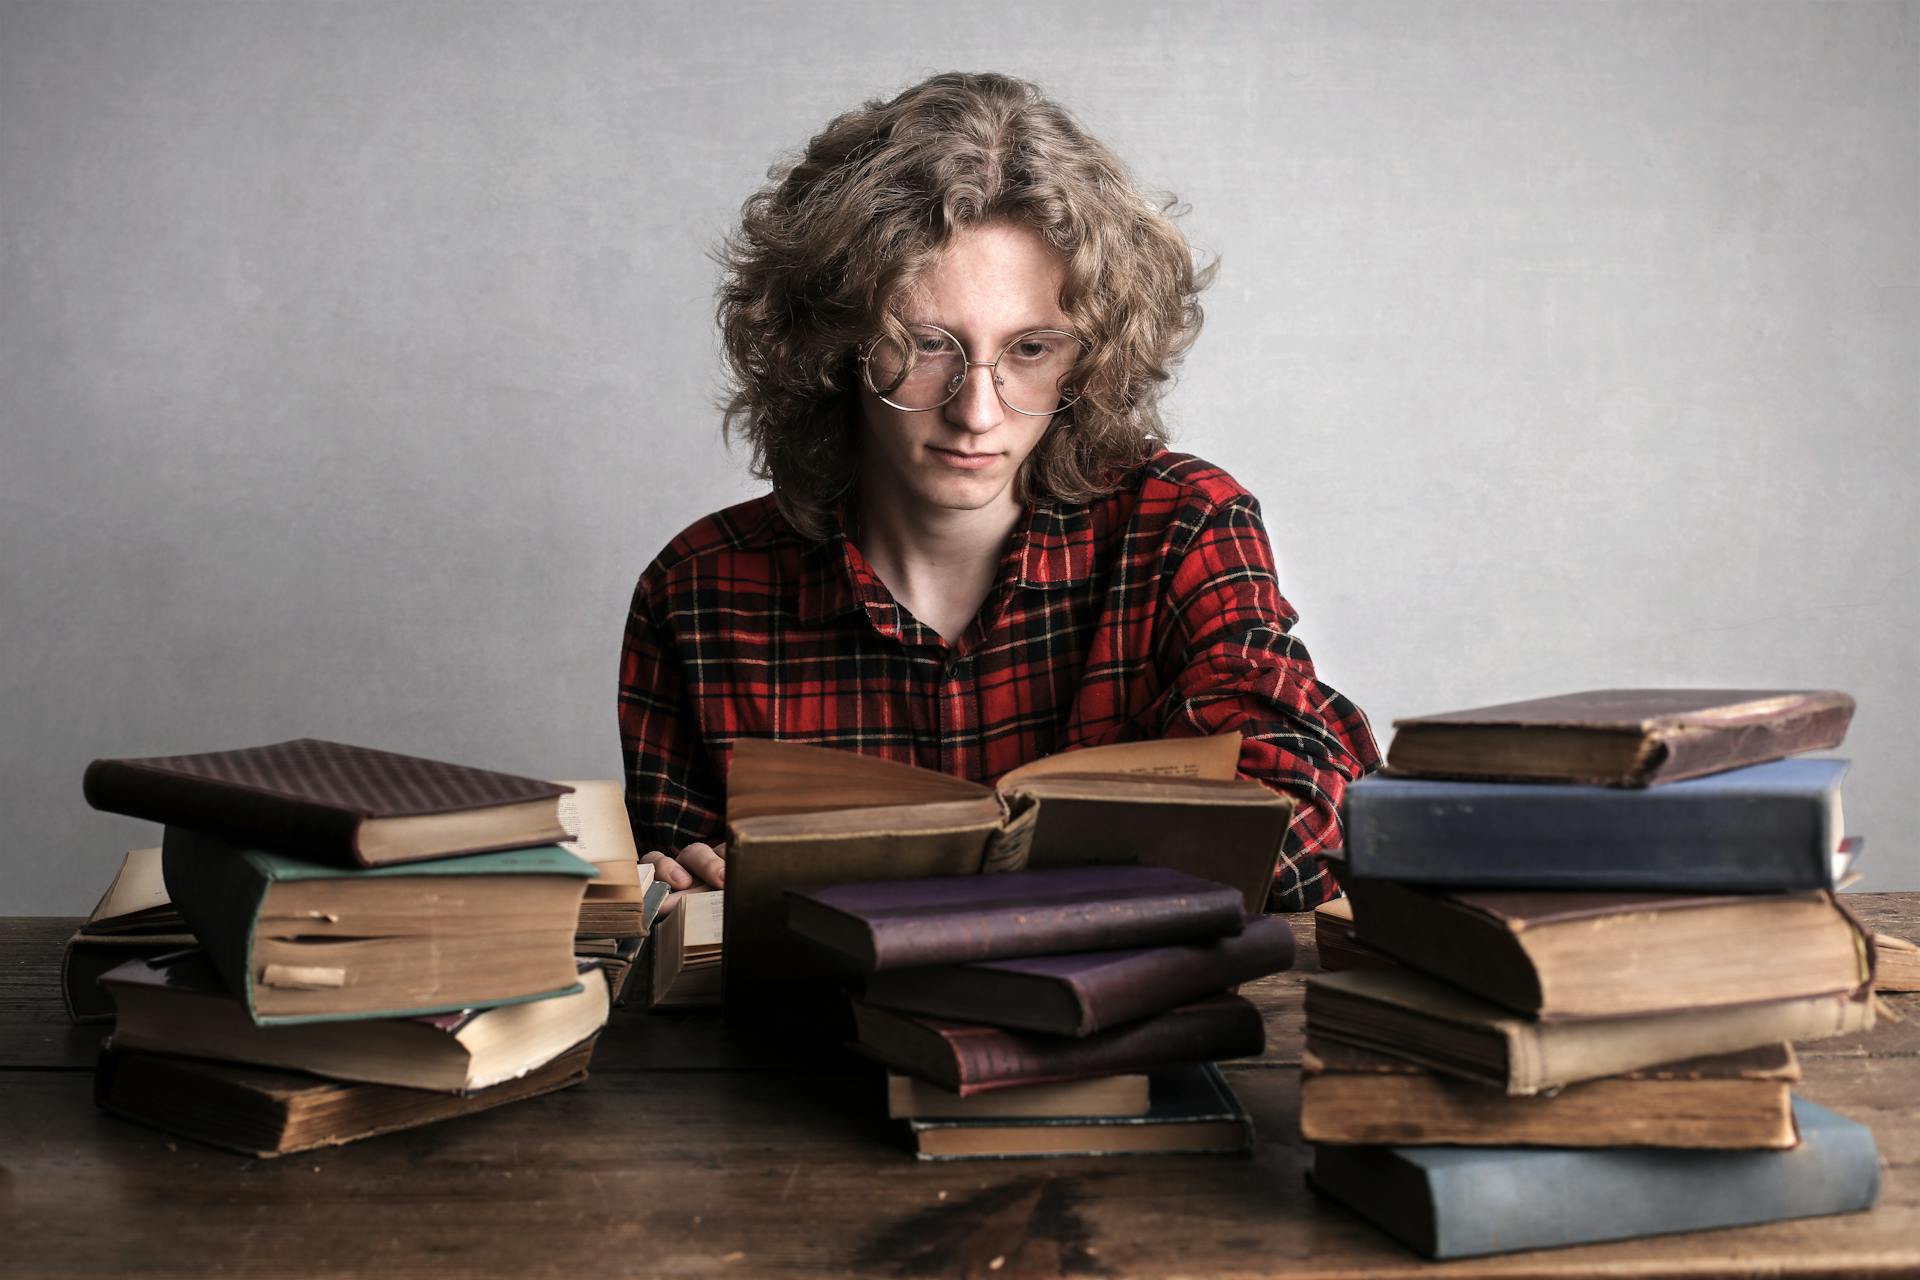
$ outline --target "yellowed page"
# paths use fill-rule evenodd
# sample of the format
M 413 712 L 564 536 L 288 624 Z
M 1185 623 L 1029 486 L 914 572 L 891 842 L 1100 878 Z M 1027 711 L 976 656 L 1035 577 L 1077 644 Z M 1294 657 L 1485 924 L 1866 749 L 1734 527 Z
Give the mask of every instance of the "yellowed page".
M 1017 783 L 1037 777 L 1061 773 L 1141 774 L 1229 780 L 1236 776 L 1242 736 L 1236 731 L 1204 737 L 1167 739 L 1122 743 L 1062 752 L 1031 762 L 1004 775 L 999 785 L 1004 792 Z
M 575 791 L 559 798 L 559 818 L 572 838 L 561 842 L 562 847 L 597 866 L 596 883 L 638 885 L 636 848 L 624 800 L 624 784 L 618 779 L 561 782 Z

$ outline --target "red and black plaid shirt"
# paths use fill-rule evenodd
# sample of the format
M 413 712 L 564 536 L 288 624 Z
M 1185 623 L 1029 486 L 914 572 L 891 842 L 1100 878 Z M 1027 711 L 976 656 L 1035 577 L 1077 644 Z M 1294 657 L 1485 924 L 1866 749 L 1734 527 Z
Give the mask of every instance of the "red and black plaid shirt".
M 1195 458 L 1164 451 L 1136 470 L 1119 490 L 1084 506 L 1034 506 L 1012 539 L 991 592 L 961 642 L 951 645 L 897 603 L 849 538 L 810 542 L 792 529 L 768 495 L 718 512 L 679 534 L 641 577 L 632 604 L 621 660 L 619 714 L 630 816 L 642 851 L 722 839 L 725 781 L 733 742 L 741 738 L 773 738 L 853 750 L 989 783 L 1023 763 L 1067 748 L 1238 730 L 1244 735 L 1239 772 L 1298 797 L 1270 906 L 1302 910 L 1337 894 L 1337 881 L 1315 852 L 1339 847 L 1338 806 L 1346 784 L 1379 764 L 1377 748 L 1362 710 L 1317 679 L 1306 649 L 1288 633 L 1297 615 L 1278 590 L 1272 552 L 1255 499 L 1221 470 Z

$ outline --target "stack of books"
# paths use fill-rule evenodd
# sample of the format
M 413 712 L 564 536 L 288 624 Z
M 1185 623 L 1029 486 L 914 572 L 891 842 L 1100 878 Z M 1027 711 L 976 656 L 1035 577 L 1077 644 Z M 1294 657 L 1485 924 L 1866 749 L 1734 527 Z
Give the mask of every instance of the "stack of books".
M 1786 757 L 1839 745 L 1853 709 L 1850 697 L 1828 692 L 1628 690 L 1577 694 L 1400 722 L 1385 774 L 1351 787 L 1344 810 L 1350 925 L 1323 911 L 1316 929 L 1345 971 L 1308 979 L 1301 1110 L 1303 1135 L 1315 1145 L 1313 1184 L 1428 1256 L 1446 1258 L 1868 1209 L 1877 1194 L 1877 1151 L 1868 1129 L 1791 1094 L 1800 1072 L 1789 1042 L 1862 1031 L 1873 1025 L 1872 938 L 1835 895 L 1851 848 L 1841 837 L 1839 791 L 1845 761 Z
M 94 807 L 166 824 L 160 861 L 166 899 L 199 944 L 197 949 L 123 963 L 99 979 L 116 1007 L 115 1028 L 96 1073 L 96 1100 L 107 1110 L 213 1145 L 265 1156 L 345 1142 L 552 1091 L 581 1081 L 610 1001 L 600 966 L 575 959 L 574 942 L 583 890 L 595 867 L 558 846 L 561 785 L 342 744 L 299 739 L 259 748 L 186 756 L 95 761 L 86 772 L 85 795 Z
M 916 1152 L 925 1159 L 1245 1150 L 1252 1144 L 1251 1122 L 1214 1062 L 1263 1052 L 1262 1014 L 1231 987 L 1290 967 L 1295 941 L 1284 917 L 1246 917 L 1241 891 L 1163 867 L 1107 866 L 846 884 L 789 894 L 787 926 L 857 974 L 862 993 L 852 1001 L 858 1048 L 887 1067 L 889 1114 L 907 1121 Z
M 625 803 L 623 782 L 600 779 L 558 783 L 571 790 L 560 797 L 558 817 L 570 836 L 560 846 L 593 865 L 596 875 L 587 885 L 579 910 L 574 950 L 577 955 L 597 959 L 605 973 L 615 1006 L 623 1005 L 653 922 L 670 890 L 665 883 L 656 881 L 652 864 L 640 864 Z

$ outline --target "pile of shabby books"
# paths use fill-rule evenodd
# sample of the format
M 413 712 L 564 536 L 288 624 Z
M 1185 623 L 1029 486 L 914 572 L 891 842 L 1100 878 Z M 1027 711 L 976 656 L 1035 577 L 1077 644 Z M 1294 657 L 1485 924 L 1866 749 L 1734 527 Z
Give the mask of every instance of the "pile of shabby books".
M 96 1100 L 109 1111 L 213 1145 L 266 1157 L 328 1145 L 476 1111 L 580 1082 L 611 999 L 601 966 L 573 954 L 583 895 L 596 867 L 559 846 L 564 785 L 332 742 L 298 740 L 255 748 L 185 756 L 94 761 L 84 791 L 94 807 L 165 824 L 157 887 L 146 854 L 132 855 L 120 878 L 147 900 L 158 894 L 198 946 L 119 964 L 98 979 L 114 1006 L 115 1026 L 96 1073 Z
M 853 1002 L 858 1049 L 887 1066 L 888 1114 L 907 1121 L 917 1153 L 926 1159 L 1246 1150 L 1252 1143 L 1251 1123 L 1215 1062 L 1262 1053 L 1265 1025 L 1258 1009 L 1230 988 L 1291 966 L 1295 940 L 1284 917 L 1246 917 L 1243 894 L 1233 888 L 1159 866 L 1115 865 L 845 884 L 789 894 L 787 926 L 857 969 L 862 992 Z
M 1859 1033 L 1873 1025 L 1873 940 L 1836 895 L 1859 843 L 1843 838 L 1838 792 L 1846 761 L 1800 757 L 1841 743 L 1854 706 L 1844 693 L 1613 689 L 1400 721 L 1386 773 L 1352 786 L 1344 809 L 1350 934 L 1323 908 L 1325 962 L 1347 970 L 1309 978 L 1300 1122 L 1314 1148 L 1313 1184 L 1429 1257 L 1446 1258 L 1861 1210 L 1877 1196 L 1878 1158 L 1870 1131 L 1791 1092 L 1800 1075 L 1790 1041 Z

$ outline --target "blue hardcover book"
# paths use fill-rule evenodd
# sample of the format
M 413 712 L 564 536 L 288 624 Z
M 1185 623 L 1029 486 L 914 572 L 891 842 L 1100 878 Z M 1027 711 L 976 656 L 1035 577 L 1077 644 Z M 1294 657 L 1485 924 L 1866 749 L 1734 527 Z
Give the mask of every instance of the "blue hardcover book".
M 1451 886 L 1699 892 L 1773 892 L 1836 887 L 1842 830 L 1839 788 L 1847 761 L 1796 757 L 1640 790 L 1569 784 L 1496 783 L 1371 776 L 1349 786 L 1343 808 L 1346 867 L 1352 875 Z
M 1314 1186 L 1428 1258 L 1444 1259 L 1760 1223 L 1870 1209 L 1879 1194 L 1879 1160 L 1870 1129 L 1797 1097 L 1792 1108 L 1800 1143 L 1785 1151 L 1610 1149 L 1316 1146 L 1310 1178 Z

